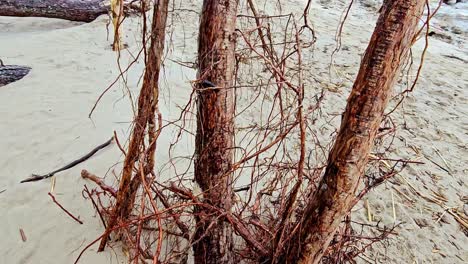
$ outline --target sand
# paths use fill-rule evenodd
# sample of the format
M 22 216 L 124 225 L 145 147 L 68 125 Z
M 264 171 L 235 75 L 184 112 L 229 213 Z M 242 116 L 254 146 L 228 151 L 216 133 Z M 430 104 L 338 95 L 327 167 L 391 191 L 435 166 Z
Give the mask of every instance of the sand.
M 67 216 L 53 203 L 47 194 L 52 186 L 50 180 L 26 184 L 18 182 L 34 173 L 47 173 L 79 157 L 110 138 L 115 130 L 124 143 L 131 127 L 132 109 L 129 103 L 128 91 L 136 98 L 143 65 L 140 61 L 126 74 L 128 90 L 121 81 L 107 93 L 90 119 L 88 114 L 99 95 L 119 74 L 116 55 L 110 48 L 112 36 L 106 37 L 107 16 L 103 16 L 87 24 L 52 19 L 0 17 L 0 58 L 7 64 L 32 66 L 32 72 L 21 80 L 0 88 L 0 193 L 0 208 L 4 209 L 0 222 L 0 252 L 5 263 L 73 263 L 83 247 L 98 237 L 104 229 L 90 202 L 82 197 L 83 185 L 93 186 L 79 177 L 81 169 L 87 169 L 99 175 L 107 175 L 108 182 L 113 183 L 114 174 L 119 174 L 122 156 L 115 144 L 102 150 L 86 162 L 56 176 L 55 195 L 58 201 L 85 223 L 80 225 Z M 463 263 L 468 261 L 468 239 L 460 225 L 445 209 L 455 207 L 463 214 L 468 193 L 465 181 L 468 170 L 468 76 L 466 69 L 468 58 L 466 45 L 468 5 L 463 3 L 451 6 L 443 5 L 440 14 L 435 17 L 433 28 L 436 34 L 431 38 L 422 76 L 416 89 L 405 102 L 403 109 L 394 114 L 398 124 L 408 129 L 400 129 L 391 152 L 394 157 L 419 158 L 425 165 L 412 165 L 390 183 L 381 186 L 366 197 L 375 218 L 388 225 L 394 222 L 402 223 L 397 234 L 384 244 L 376 244 L 358 262 L 395 263 Z M 341 114 L 378 14 L 378 1 L 356 1 L 343 33 L 343 50 L 335 56 L 334 90 L 327 94 L 327 113 Z M 190 83 L 195 77 L 195 71 L 179 65 L 170 60 L 193 61 L 196 57 L 196 14 L 187 12 L 180 16 L 172 16 L 171 38 L 164 70 L 161 110 L 165 119 L 175 119 L 179 112 L 178 107 L 186 102 L 191 92 Z M 329 82 L 328 65 L 331 53 L 335 46 L 334 35 L 341 13 L 346 5 L 341 1 L 314 1 L 311 14 L 318 38 L 314 55 L 313 77 Z M 129 18 L 124 27 L 125 41 L 130 48 L 122 52 L 121 65 L 125 67 L 139 48 L 139 18 Z M 126 263 L 125 255 L 118 244 L 97 255 L 95 246 L 86 252 L 80 263 Z M 173 137 L 173 131 L 164 131 L 158 149 L 159 169 L 168 159 L 167 148 Z M 193 150 L 192 138 L 188 137 L 178 146 L 179 155 L 190 156 Z M 366 208 L 362 203 L 353 209 L 353 218 L 363 222 L 368 221 Z M 434 191 L 446 197 L 442 207 L 422 197 L 432 197 Z M 304 1 L 291 1 L 284 8 L 299 11 Z M 425 42 L 419 40 L 414 49 L 416 63 Z M 187 6 L 198 11 L 201 4 L 197 3 Z M 20 233 L 21 228 L 28 239 L 23 243 Z M 401 81 L 395 91 L 402 91 L 405 86 Z M 395 206 L 396 220 L 392 214 Z M 338 120 L 331 125 L 338 126 Z

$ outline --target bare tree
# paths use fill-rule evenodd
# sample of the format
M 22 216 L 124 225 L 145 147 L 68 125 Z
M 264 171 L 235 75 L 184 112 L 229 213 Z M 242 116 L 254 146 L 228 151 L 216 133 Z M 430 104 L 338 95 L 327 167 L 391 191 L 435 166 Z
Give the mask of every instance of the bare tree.
M 305 60 L 315 42 L 315 32 L 306 19 L 311 0 L 303 11 L 304 24 L 299 26 L 293 14 L 260 15 L 253 1 L 247 1 L 254 16 L 239 15 L 240 28 L 236 31 L 238 0 L 204 0 L 201 15 L 198 44 L 198 75 L 195 85 L 197 113 L 197 129 L 195 139 L 194 174 L 202 193 L 198 193 L 183 183 L 192 178 L 190 167 L 183 173 L 176 172 L 177 180 L 162 180 L 153 173 L 156 144 L 162 121 L 158 108 L 158 79 L 163 49 L 168 0 L 159 0 L 154 11 L 151 40 L 143 86 L 139 97 L 137 113 L 128 149 L 125 153 L 125 162 L 118 192 L 96 180 L 101 189 L 117 198 L 116 206 L 102 210 L 109 219 L 99 250 L 104 248 L 110 232 L 125 226 L 128 242 L 135 253 L 131 256 L 138 263 L 138 257 L 160 262 L 160 255 L 167 261 L 187 261 L 189 249 L 193 247 L 195 263 L 233 263 L 239 260 L 263 263 L 318 263 L 324 256 L 331 257 L 330 251 L 345 251 L 339 246 L 335 247 L 335 233 L 340 226 L 352 232 L 348 213 L 365 192 L 356 192 L 360 183 L 368 184 L 362 178 L 394 84 L 418 32 L 416 28 L 426 0 L 386 0 L 355 82 L 333 147 L 322 146 L 319 139 L 308 141 L 306 134 L 319 115 L 312 115 L 320 110 L 324 92 L 318 88 L 312 102 L 305 94 L 308 77 L 303 74 L 310 64 Z M 235 128 L 234 87 L 253 87 L 247 93 L 255 93 L 251 100 L 236 102 L 248 108 L 262 100 L 262 123 Z M 180 132 L 175 143 L 185 131 L 185 113 L 192 113 L 192 96 L 178 119 L 166 126 L 176 124 Z M 237 174 L 244 174 L 253 167 L 249 184 L 234 190 Z M 266 83 L 247 80 L 243 74 L 248 71 L 252 78 L 266 78 Z M 310 158 L 312 147 L 322 150 L 319 156 Z M 234 161 L 234 147 L 241 150 L 238 159 Z M 234 145 L 234 135 L 237 131 L 242 138 Z M 250 60 L 253 64 L 242 69 L 240 64 Z M 261 74 L 254 74 L 255 68 L 264 68 Z M 175 156 L 171 156 L 170 162 L 175 168 Z M 240 37 L 236 54 L 236 34 Z M 238 192 L 247 192 L 245 200 Z M 139 211 L 139 215 L 130 216 L 133 211 Z M 234 231 L 239 237 L 234 244 Z M 148 250 L 156 244 L 156 250 Z M 396 174 L 393 169 L 388 175 Z M 355 240 L 348 243 L 355 245 Z
M 276 263 L 318 263 L 324 254 L 342 220 L 350 211 L 356 200 L 356 190 L 365 170 L 371 148 L 375 137 L 382 120 L 393 86 L 398 76 L 400 66 L 406 57 L 416 36 L 418 22 L 422 14 L 426 0 L 387 0 L 382 7 L 382 11 L 366 52 L 349 98 L 336 141 L 328 159 L 328 164 L 324 175 L 316 191 L 309 196 L 308 203 L 301 218 L 293 229 L 293 233 L 289 238 L 287 246 L 283 256 L 272 261 Z
M 195 159 L 195 179 L 203 193 L 203 202 L 208 206 L 195 206 L 195 216 L 197 225 L 196 229 L 194 249 L 196 263 L 233 263 L 233 245 L 232 228 L 217 211 L 230 212 L 232 200 L 232 175 L 231 170 L 233 155 L 234 118 L 233 88 L 233 79 L 235 63 L 235 29 L 238 0 L 204 0 L 199 31 L 198 58 L 198 70 L 197 125 Z

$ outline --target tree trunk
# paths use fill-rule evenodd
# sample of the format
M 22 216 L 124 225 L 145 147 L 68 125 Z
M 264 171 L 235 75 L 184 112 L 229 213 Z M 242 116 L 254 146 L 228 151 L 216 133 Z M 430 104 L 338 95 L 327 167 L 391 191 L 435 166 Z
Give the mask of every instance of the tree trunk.
M 0 87 L 19 80 L 21 79 L 28 74 L 31 69 L 31 68 L 23 66 L 11 65 L 3 65 L 0 60 Z
M 195 159 L 195 179 L 203 192 L 203 201 L 213 207 L 227 212 L 231 211 L 232 195 L 232 173 L 229 173 L 232 164 L 233 154 L 234 113 L 233 92 L 232 88 L 235 62 L 235 29 L 238 0 L 204 0 L 200 25 L 198 49 L 198 77 L 200 81 L 197 102 L 197 125 Z M 201 206 L 195 208 L 197 226 L 194 240 L 199 242 L 194 244 L 194 251 L 195 263 L 234 263 L 232 251 L 233 244 L 232 237 L 232 228 L 216 210 Z
M 418 22 L 422 14 L 426 0 L 386 0 L 371 39 L 349 98 L 336 141 L 328 159 L 328 163 L 324 176 L 315 193 L 311 195 L 302 218 L 298 222 L 299 226 L 293 235 L 285 256 L 274 262 L 281 263 L 318 263 L 323 256 L 343 218 L 349 213 L 356 198 L 355 194 L 360 178 L 364 173 L 370 151 L 376 134 L 380 124 L 394 84 L 398 77 L 400 64 L 408 54 L 417 30 Z
M 74 21 L 91 22 L 101 15 L 109 13 L 110 7 L 108 1 L 102 0 L 0 0 L 0 16 L 36 17 L 43 17 L 64 19 Z M 133 9 L 137 9 L 135 5 L 128 5 L 127 8 Z
M 169 0 L 160 0 L 155 3 L 153 16 L 151 42 L 149 49 L 144 78 L 142 89 L 141 89 L 138 102 L 138 112 L 134 122 L 134 126 L 125 160 L 114 212 L 109 221 L 105 234 L 102 239 L 99 247 L 99 251 L 103 250 L 107 242 L 110 231 L 120 219 L 124 221 L 129 218 L 133 208 L 137 191 L 140 185 L 140 176 L 136 175 L 132 178 L 134 166 L 142 151 L 147 127 L 150 141 L 149 149 L 143 167 L 145 176 L 153 171 L 156 139 L 159 132 L 155 127 L 155 115 L 158 114 L 158 122 L 160 127 L 161 117 L 160 119 L 158 108 L 159 88 L 158 84 L 160 70 L 164 48 L 165 34 Z

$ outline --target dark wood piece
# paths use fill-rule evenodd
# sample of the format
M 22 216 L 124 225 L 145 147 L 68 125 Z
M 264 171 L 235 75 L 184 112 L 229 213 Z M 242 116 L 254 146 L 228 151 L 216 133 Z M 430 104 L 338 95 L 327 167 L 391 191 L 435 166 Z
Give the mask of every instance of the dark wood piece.
M 10 65 L 4 65 L 0 60 L 0 87 L 19 80 L 21 79 L 28 74 L 31 69 L 31 68 L 26 66 Z
M 87 160 L 88 159 L 100 150 L 104 148 L 109 145 L 112 141 L 113 137 L 101 145 L 100 145 L 95 148 L 87 154 L 80 158 L 71 162 L 63 167 L 53 171 L 44 175 L 38 175 L 34 174 L 30 177 L 21 181 L 20 183 L 23 183 L 37 181 L 52 177 L 54 175 L 59 172 L 67 170 Z
M 101 15 L 109 13 L 110 7 L 108 1 L 100 0 L 0 0 L 0 16 L 36 17 L 41 17 L 56 18 L 74 21 L 91 22 Z M 139 8 L 135 5 L 127 4 L 124 8 L 135 10 Z

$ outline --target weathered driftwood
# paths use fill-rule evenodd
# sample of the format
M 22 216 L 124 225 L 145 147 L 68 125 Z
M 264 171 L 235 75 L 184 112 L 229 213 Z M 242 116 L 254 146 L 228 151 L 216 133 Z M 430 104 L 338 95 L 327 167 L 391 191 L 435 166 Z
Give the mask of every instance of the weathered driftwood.
M 0 60 L 0 86 L 3 86 L 21 79 L 26 75 L 28 74 L 31 69 L 30 67 L 14 65 L 4 65 Z
M 0 16 L 36 17 L 40 17 L 57 18 L 75 21 L 90 22 L 94 20 L 100 15 L 108 13 L 110 9 L 109 1 L 101 0 L 0 0 Z M 138 6 L 127 2 L 124 7 L 131 10 L 137 10 Z
M 104 148 L 110 144 L 113 141 L 114 137 L 113 137 L 104 143 L 98 146 L 85 155 L 76 160 L 75 160 L 61 168 L 58 169 L 44 175 L 38 175 L 34 174 L 30 177 L 21 181 L 20 183 L 30 182 L 37 181 L 52 177 L 53 176 L 57 173 L 60 172 L 67 170 L 85 161 L 91 157 L 100 150 Z

